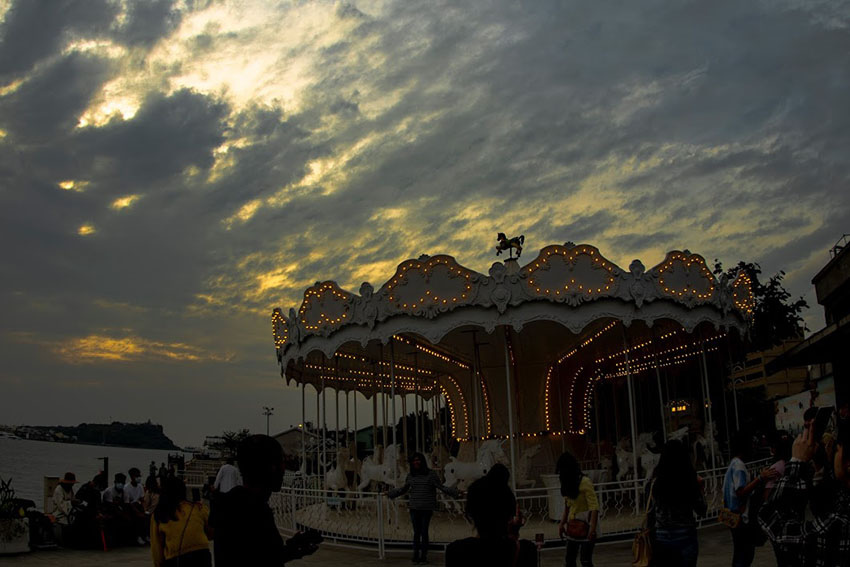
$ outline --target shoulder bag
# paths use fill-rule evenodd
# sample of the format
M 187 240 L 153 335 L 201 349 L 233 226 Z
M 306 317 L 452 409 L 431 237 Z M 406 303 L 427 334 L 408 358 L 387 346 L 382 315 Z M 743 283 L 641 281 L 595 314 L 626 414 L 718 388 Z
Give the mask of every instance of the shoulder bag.
M 180 559 L 182 550 L 182 545 L 186 530 L 190 522 L 192 514 L 196 505 L 192 503 L 186 522 L 182 531 L 178 548 L 178 552 L 176 556 L 170 559 L 166 559 L 163 564 L 163 567 L 180 567 L 181 563 Z
M 640 531 L 636 534 L 633 542 L 632 551 L 633 556 L 632 567 L 647 567 L 651 564 L 652 552 L 650 531 L 647 525 L 647 521 L 649 509 L 652 502 L 655 481 L 653 480 L 648 498 L 644 516 Z

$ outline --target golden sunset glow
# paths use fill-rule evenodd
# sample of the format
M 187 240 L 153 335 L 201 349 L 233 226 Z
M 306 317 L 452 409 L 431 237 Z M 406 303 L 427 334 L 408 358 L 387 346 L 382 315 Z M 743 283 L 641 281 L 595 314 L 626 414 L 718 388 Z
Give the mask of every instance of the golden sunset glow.
M 90 224 L 83 224 L 77 229 L 77 234 L 81 236 L 87 236 L 95 233 L 96 231 L 95 227 Z
M 55 347 L 55 352 L 65 361 L 74 364 L 105 362 L 128 362 L 146 359 L 164 359 L 182 362 L 227 361 L 232 356 L 212 353 L 198 347 L 183 343 L 170 343 L 153 341 L 136 336 L 118 338 L 106 335 L 95 334 L 73 339 Z
M 115 210 L 119 210 L 127 208 L 133 205 L 140 197 L 139 195 L 129 195 L 115 200 L 109 207 Z

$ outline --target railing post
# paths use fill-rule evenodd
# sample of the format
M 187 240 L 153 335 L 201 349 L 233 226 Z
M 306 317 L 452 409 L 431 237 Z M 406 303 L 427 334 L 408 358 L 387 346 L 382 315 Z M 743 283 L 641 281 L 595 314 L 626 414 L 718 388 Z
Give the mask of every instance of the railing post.
M 382 493 L 378 492 L 376 497 L 377 507 L 378 533 L 378 551 L 380 560 L 385 558 L 384 539 L 383 505 Z
M 292 528 L 293 532 L 297 531 L 296 512 L 296 506 L 295 487 L 288 487 L 288 503 L 290 507 L 291 521 Z

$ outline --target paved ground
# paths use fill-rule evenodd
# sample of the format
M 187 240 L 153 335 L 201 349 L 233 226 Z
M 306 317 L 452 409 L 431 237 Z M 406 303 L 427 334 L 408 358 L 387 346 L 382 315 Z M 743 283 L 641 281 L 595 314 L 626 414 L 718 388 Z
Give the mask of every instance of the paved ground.
M 122 548 L 104 552 L 62 550 L 33 552 L 29 554 L 11 557 L 3 557 L 0 561 L 3 567 L 12 566 L 46 567 L 51 566 L 76 567 L 149 567 L 151 563 L 149 548 Z M 348 567 L 390 567 L 411 565 L 408 553 L 390 553 L 385 560 L 378 559 L 376 551 L 344 549 L 333 547 L 323 547 L 313 556 L 290 564 L 299 566 L 326 567 L 344 565 Z M 700 567 L 725 567 L 731 564 L 731 539 L 727 529 L 721 526 L 700 530 Z M 594 555 L 594 565 L 603 567 L 608 565 L 627 566 L 631 565 L 631 542 L 598 545 Z M 770 545 L 758 549 L 753 567 L 767 567 L 776 565 Z M 543 555 L 543 566 L 554 567 L 563 565 L 563 555 L 561 550 L 546 550 Z M 432 564 L 439 565 L 443 563 L 442 554 L 435 554 L 432 558 Z

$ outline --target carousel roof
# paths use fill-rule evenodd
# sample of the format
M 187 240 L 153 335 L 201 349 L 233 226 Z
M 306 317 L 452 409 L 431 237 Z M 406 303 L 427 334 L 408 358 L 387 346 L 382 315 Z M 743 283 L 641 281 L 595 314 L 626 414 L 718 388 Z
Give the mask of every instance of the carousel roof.
M 521 405 L 529 416 L 524 431 L 551 430 L 549 395 L 553 372 L 572 372 L 571 386 L 580 382 L 581 372 L 594 374 L 590 381 L 680 359 L 690 352 L 681 338 L 698 330 L 703 347 L 731 328 L 744 333 L 754 305 L 750 279 L 743 272 L 733 281 L 713 276 L 703 257 L 686 251 L 670 251 L 662 262 L 649 270 L 637 259 L 625 270 L 604 257 L 594 245 L 568 243 L 543 247 L 535 258 L 522 266 L 517 258 L 493 263 L 487 275 L 465 268 L 449 255 L 423 256 L 401 262 L 396 271 L 376 292 L 370 283 L 361 284 L 358 295 L 345 290 L 333 281 L 318 282 L 306 290 L 300 307 L 285 314 L 279 307 L 272 311 L 272 330 L 282 375 L 289 381 L 373 395 L 392 373 L 397 391 L 424 395 L 443 394 L 465 413 L 472 412 L 468 383 L 473 375 L 480 376 L 482 413 L 488 433 L 496 424 L 489 399 L 498 375 L 510 364 L 517 381 L 527 383 L 538 406 Z M 577 362 L 568 369 L 564 364 L 569 358 Z

